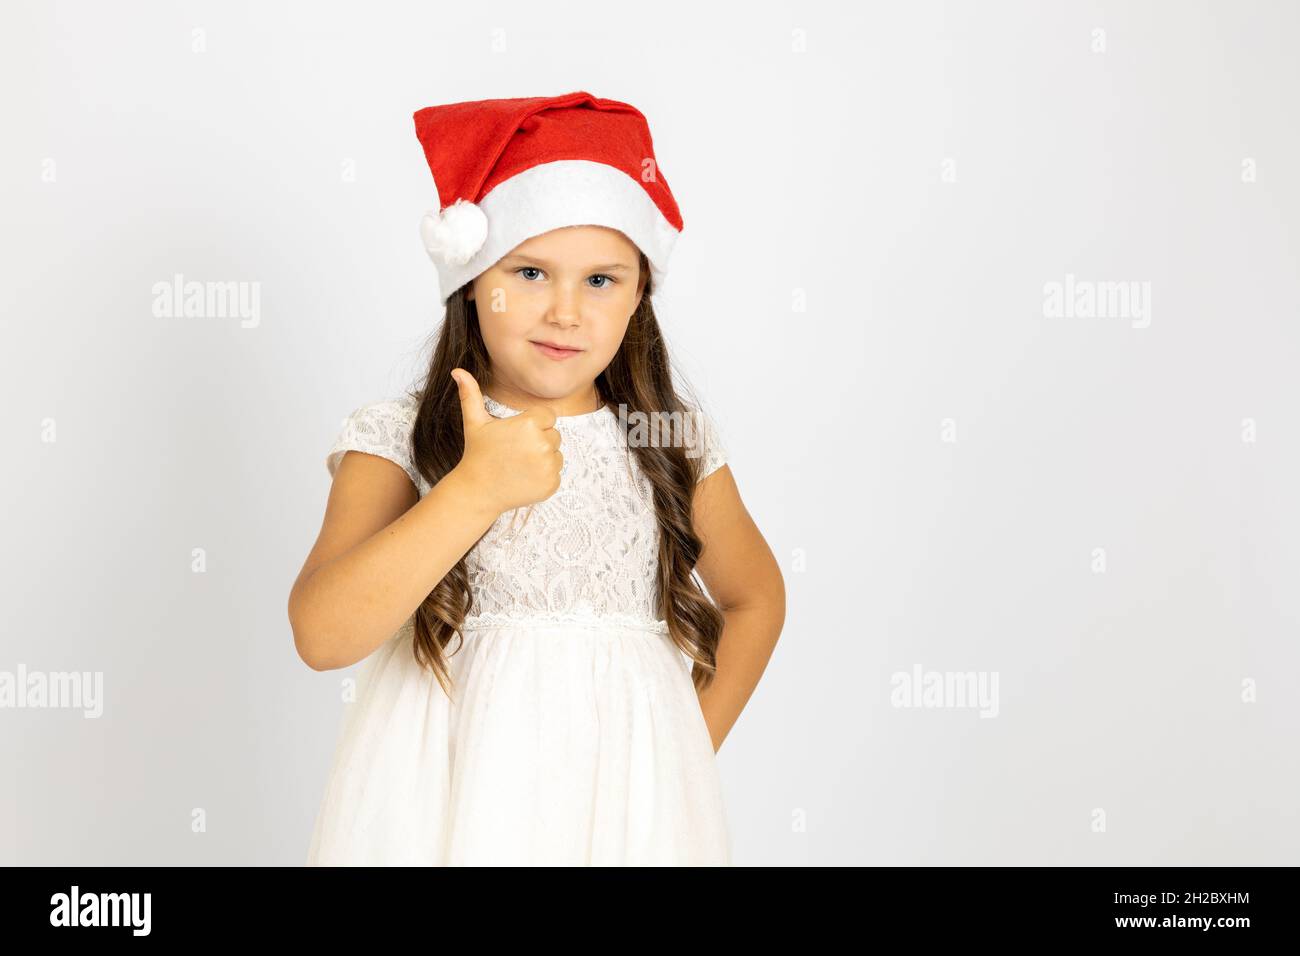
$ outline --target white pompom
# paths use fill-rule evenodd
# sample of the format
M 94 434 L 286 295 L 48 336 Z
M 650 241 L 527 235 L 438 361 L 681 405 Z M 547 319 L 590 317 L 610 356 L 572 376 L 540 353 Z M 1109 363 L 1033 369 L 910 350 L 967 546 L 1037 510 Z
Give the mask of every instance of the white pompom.
M 473 203 L 460 199 L 438 214 L 426 213 L 421 222 L 421 236 L 431 258 L 440 259 L 450 264 L 461 265 L 467 262 L 482 248 L 487 236 L 488 224 L 486 216 L 480 207 Z

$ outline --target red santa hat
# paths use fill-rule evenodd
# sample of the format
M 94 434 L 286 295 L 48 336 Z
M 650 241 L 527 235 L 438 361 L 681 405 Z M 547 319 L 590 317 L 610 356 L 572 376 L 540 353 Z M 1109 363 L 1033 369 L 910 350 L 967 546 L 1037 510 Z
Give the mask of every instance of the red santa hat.
M 576 91 L 562 96 L 482 100 L 427 107 L 414 113 L 415 127 L 438 192 L 439 212 L 426 214 L 421 225 L 422 238 L 439 274 L 442 301 L 529 238 L 557 228 L 586 224 L 606 226 L 623 232 L 649 259 L 652 279 L 657 286 L 665 278 L 668 259 L 684 221 L 655 157 L 648 123 L 636 107 Z

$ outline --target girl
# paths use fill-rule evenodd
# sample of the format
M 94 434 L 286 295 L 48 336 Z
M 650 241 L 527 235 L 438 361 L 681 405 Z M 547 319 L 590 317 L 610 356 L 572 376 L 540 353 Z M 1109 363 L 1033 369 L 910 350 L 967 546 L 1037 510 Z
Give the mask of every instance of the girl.
M 784 620 L 784 584 L 777 564 L 741 500 L 718 437 L 697 406 L 679 399 L 650 299 L 682 220 L 655 160 L 646 119 L 631 106 L 580 92 L 558 97 L 496 100 L 432 107 L 415 113 L 416 128 L 438 188 L 441 212 L 424 220 L 424 241 L 438 269 L 446 313 L 422 389 L 355 409 L 326 459 L 333 481 L 321 532 L 293 588 L 288 609 L 299 655 L 315 670 L 343 668 L 365 659 L 355 700 L 348 709 L 310 844 L 308 864 L 497 865 L 730 864 L 730 844 L 715 754 L 762 675 Z

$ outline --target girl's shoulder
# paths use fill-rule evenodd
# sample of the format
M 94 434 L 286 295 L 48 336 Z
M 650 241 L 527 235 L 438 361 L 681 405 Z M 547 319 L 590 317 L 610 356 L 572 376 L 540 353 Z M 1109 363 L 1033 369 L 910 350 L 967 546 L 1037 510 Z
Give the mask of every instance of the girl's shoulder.
M 337 437 L 326 456 L 326 467 L 332 478 L 346 451 L 358 451 L 382 457 L 400 465 L 421 493 L 428 489 L 415 467 L 411 447 L 411 437 L 419 403 L 414 395 L 404 394 L 400 396 L 374 400 L 357 407 L 342 419 Z
M 682 404 L 693 425 L 688 431 L 689 441 L 687 452 L 689 457 L 703 459 L 697 478 L 697 483 L 728 462 L 728 452 L 716 419 L 711 413 L 705 411 L 699 401 L 693 398 L 682 398 Z

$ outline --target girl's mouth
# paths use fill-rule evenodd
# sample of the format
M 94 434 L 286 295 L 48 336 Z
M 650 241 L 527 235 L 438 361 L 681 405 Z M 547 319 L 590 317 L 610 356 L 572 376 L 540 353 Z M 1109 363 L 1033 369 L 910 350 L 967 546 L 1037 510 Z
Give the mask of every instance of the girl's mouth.
M 563 348 L 540 342 L 532 341 L 531 343 L 540 353 L 549 358 L 556 361 L 561 361 L 580 354 L 582 350 L 574 348 Z

